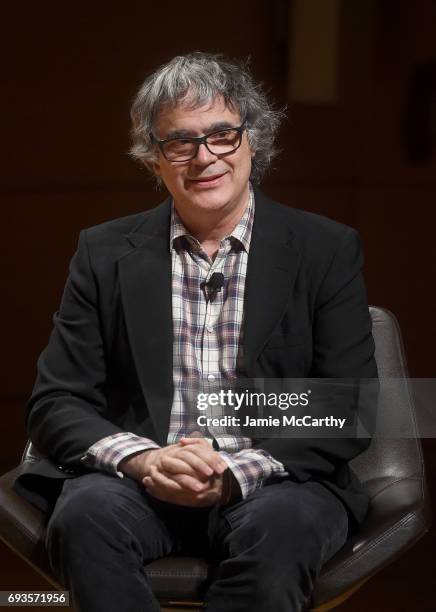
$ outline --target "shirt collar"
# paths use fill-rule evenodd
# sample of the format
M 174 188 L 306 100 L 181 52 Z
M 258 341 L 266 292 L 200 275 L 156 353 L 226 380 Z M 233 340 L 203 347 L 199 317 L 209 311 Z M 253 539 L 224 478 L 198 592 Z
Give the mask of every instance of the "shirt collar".
M 249 252 L 254 219 L 255 201 L 253 189 L 250 182 L 249 187 L 249 193 L 248 204 L 240 220 L 231 233 L 223 238 L 232 238 L 241 244 L 247 253 Z M 198 242 L 186 229 L 174 205 L 174 201 L 172 201 L 171 206 L 170 242 L 170 252 L 173 249 L 175 240 L 181 237 L 186 237 Z

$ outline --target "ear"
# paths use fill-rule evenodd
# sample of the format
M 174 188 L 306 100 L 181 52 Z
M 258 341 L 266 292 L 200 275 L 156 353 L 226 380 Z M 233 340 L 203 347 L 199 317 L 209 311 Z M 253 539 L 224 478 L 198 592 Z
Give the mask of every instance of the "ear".
M 158 162 L 154 162 L 150 165 L 152 166 L 152 171 L 155 175 L 160 176 L 161 176 L 161 167 L 159 163 Z
M 246 134 L 247 142 L 251 157 L 253 159 L 256 154 L 256 150 L 252 148 L 252 145 L 250 143 L 250 139 L 248 138 L 248 134 Z
M 144 164 L 149 171 L 153 174 L 159 176 L 161 175 L 161 168 L 159 162 L 155 161 L 156 162 L 144 162 Z

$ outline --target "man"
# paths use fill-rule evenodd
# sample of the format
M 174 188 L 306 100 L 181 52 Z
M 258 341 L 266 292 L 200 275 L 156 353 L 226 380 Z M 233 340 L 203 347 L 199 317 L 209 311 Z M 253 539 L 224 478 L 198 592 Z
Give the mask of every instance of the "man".
M 145 578 L 144 564 L 173 553 L 200 554 L 217 559 L 217 571 L 204 599 L 209 612 L 286 611 L 303 609 L 320 568 L 344 543 L 365 517 L 369 501 L 347 463 L 367 447 L 368 438 L 251 438 L 197 425 L 198 412 L 189 400 L 198 387 L 245 378 L 371 378 L 376 376 L 371 326 L 361 273 L 362 259 L 357 232 L 335 222 L 270 202 L 255 186 L 274 155 L 274 139 L 280 118 L 246 70 L 217 56 L 195 53 L 171 60 L 146 79 L 132 107 L 134 153 L 170 191 L 169 200 L 152 210 L 82 231 L 51 339 L 38 364 L 38 378 L 27 411 L 27 428 L 34 445 L 48 457 L 31 466 L 15 483 L 18 491 L 51 513 L 46 542 L 53 571 L 70 591 L 77 610 L 152 611 L 160 609 Z

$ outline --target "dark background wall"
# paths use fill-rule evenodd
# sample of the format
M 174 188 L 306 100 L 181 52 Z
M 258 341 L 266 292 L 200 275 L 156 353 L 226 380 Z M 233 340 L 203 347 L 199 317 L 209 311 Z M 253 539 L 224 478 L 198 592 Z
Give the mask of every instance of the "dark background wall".
M 250 54 L 253 74 L 264 82 L 278 106 L 288 105 L 288 117 L 280 136 L 282 153 L 262 187 L 269 195 L 292 206 L 323 214 L 355 227 L 361 233 L 366 257 L 365 275 L 370 302 L 390 309 L 398 316 L 403 332 L 412 377 L 435 377 L 436 326 L 434 320 L 436 257 L 435 227 L 436 159 L 431 142 L 436 136 L 436 3 L 431 0 L 342 0 L 339 21 L 336 58 L 337 91 L 334 100 L 327 104 L 289 100 L 292 77 L 292 1 L 266 0 L 177 3 L 163 0 L 159 2 L 26 3 L 2 7 L 1 173 L 0 186 L 2 223 L 1 256 L 3 373 L 0 400 L 3 417 L 0 468 L 1 473 L 15 465 L 25 442 L 23 406 L 33 386 L 36 358 L 46 343 L 51 329 L 51 315 L 57 308 L 80 228 L 152 207 L 165 197 L 155 190 L 145 171 L 128 158 L 129 103 L 146 74 L 176 54 L 194 50 L 219 51 L 231 57 L 244 58 Z M 342 610 L 363 610 L 370 604 L 380 610 L 435 610 L 429 567 L 433 534 L 428 535 L 413 551 L 363 588 Z M 0 550 L 0 588 L 50 588 L 2 546 Z M 435 441 L 425 439 L 424 444 L 430 480 L 436 472 Z

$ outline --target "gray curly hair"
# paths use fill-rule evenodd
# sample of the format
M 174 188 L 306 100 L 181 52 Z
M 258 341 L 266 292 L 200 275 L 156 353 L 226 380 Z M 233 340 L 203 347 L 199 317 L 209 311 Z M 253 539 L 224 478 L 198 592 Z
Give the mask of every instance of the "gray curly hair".
M 162 107 L 174 107 L 183 100 L 189 100 L 189 104 L 194 108 L 202 106 L 222 95 L 226 105 L 240 113 L 241 121 L 245 119 L 248 139 L 250 146 L 255 153 L 252 162 L 251 180 L 256 183 L 260 181 L 278 152 L 274 144 L 277 131 L 284 113 L 271 107 L 260 84 L 256 84 L 249 72 L 247 63 L 236 63 L 225 60 L 222 55 L 195 52 L 182 56 L 177 56 L 150 75 L 142 85 L 133 103 L 131 110 L 132 130 L 131 128 L 132 145 L 130 152 L 131 156 L 148 166 L 157 160 L 156 144 L 149 138 L 155 121 Z

